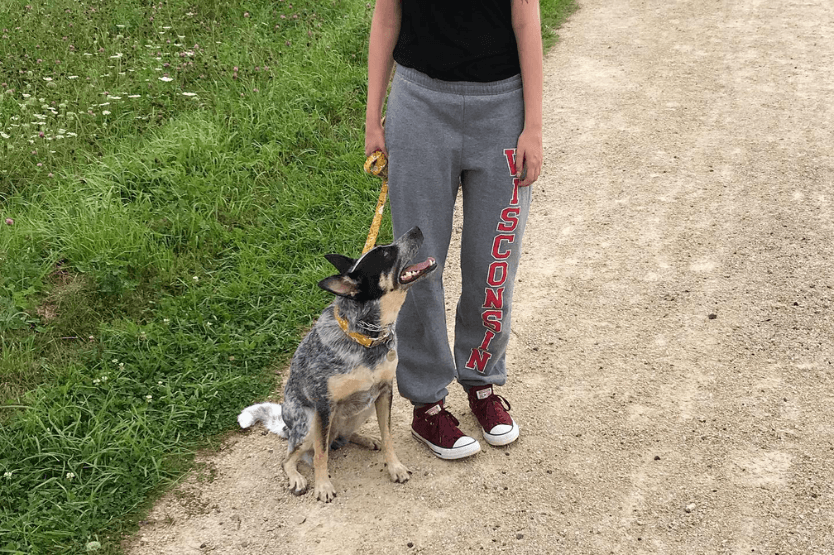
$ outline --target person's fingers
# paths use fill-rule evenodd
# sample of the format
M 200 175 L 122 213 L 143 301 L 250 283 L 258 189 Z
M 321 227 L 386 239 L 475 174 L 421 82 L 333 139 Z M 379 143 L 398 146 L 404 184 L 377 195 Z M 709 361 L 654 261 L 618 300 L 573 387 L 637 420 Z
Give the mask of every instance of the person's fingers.
M 535 181 L 538 172 L 536 168 L 531 165 L 530 158 L 526 149 L 523 145 L 519 145 L 516 150 L 516 177 L 519 181 L 519 186 L 525 187 L 528 186 Z

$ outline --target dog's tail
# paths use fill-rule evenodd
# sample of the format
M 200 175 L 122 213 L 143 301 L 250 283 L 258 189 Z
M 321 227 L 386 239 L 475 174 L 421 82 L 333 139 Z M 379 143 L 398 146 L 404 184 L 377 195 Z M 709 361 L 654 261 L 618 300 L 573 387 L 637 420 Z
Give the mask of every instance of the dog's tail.
M 288 429 L 282 418 L 282 406 L 275 403 L 262 403 L 250 406 L 246 408 L 238 415 L 237 420 L 242 428 L 247 428 L 260 421 L 270 431 L 284 438 L 288 438 Z

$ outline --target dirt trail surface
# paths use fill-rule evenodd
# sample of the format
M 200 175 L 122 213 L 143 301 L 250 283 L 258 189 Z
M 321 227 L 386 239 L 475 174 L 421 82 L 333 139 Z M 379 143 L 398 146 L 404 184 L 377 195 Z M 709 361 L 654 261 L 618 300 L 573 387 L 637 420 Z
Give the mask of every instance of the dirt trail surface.
M 261 429 L 232 435 L 219 453 L 200 457 L 199 469 L 158 503 L 137 535 L 128 541 L 130 554 L 380 554 L 401 553 L 834 554 L 834 35 L 834 4 L 828 0 L 585 0 L 560 33 L 563 40 L 546 57 L 545 175 L 537 184 L 515 303 L 510 382 L 503 390 L 523 431 L 518 443 L 504 449 L 488 447 L 470 460 L 445 463 L 409 436 L 409 406 L 401 397 L 394 400 L 394 428 L 398 454 L 414 475 L 406 485 L 390 483 L 379 453 L 350 447 L 334 453 L 330 468 L 339 497 L 329 506 L 288 493 L 280 465 L 287 444 Z M 480 436 L 457 386 L 448 400 L 465 430 Z M 455 292 L 457 272 L 448 269 L 449 290 Z

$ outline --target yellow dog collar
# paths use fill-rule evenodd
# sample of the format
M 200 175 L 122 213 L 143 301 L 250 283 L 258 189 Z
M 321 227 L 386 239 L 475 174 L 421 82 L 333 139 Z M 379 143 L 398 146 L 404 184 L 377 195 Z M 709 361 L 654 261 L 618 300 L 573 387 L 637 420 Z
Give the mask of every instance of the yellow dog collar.
M 369 348 L 377 346 L 387 341 L 392 336 L 391 326 L 386 327 L 376 339 L 369 336 L 356 332 L 349 331 L 349 325 L 347 321 L 339 315 L 339 311 L 337 306 L 333 306 L 333 311 L 334 317 L 340 327 L 346 335 L 364 347 Z

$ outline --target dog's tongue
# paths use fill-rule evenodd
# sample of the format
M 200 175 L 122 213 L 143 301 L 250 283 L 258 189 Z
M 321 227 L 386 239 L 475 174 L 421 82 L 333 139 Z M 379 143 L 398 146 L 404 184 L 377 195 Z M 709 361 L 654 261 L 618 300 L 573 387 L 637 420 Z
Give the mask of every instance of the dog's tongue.
M 411 266 L 405 269 L 406 272 L 421 272 L 431 267 L 434 261 L 431 257 L 425 261 Z
M 403 270 L 401 274 L 401 281 L 406 282 L 414 280 L 427 270 L 434 266 L 435 260 L 431 257 L 420 263 L 412 265 Z

